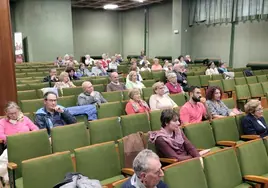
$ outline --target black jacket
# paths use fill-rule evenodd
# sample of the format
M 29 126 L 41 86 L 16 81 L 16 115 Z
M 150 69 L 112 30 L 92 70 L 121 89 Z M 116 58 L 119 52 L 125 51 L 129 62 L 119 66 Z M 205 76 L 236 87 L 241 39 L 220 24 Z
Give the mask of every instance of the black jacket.
M 242 121 L 242 126 L 244 134 L 249 135 L 261 135 L 259 136 L 264 137 L 268 135 L 267 126 L 267 125 L 263 117 L 259 118 L 259 119 L 266 128 L 265 128 L 258 123 L 256 118 L 251 114 L 249 114 L 245 116 Z

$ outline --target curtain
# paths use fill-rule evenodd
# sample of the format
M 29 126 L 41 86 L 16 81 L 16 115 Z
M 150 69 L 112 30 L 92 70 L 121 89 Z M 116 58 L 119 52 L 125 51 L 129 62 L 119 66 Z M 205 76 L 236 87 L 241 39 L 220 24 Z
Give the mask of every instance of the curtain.
M 190 2 L 189 21 L 189 25 L 193 25 L 197 24 L 204 23 L 208 25 L 215 24 L 229 23 L 233 21 L 237 22 L 241 21 L 254 20 L 268 20 L 268 0 L 191 0 Z

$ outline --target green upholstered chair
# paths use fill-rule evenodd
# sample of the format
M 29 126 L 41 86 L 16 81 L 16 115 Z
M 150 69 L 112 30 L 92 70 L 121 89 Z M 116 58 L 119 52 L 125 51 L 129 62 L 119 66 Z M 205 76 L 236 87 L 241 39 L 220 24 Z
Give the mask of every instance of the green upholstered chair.
M 75 171 L 74 170 L 74 169 L 71 157 L 70 152 L 60 152 L 62 153 L 58 153 L 45 156 L 27 160 L 22 162 L 23 185 L 22 187 L 27 188 L 46 188 L 55 186 L 57 184 L 62 181 L 66 174 L 66 173 Z M 16 187 L 21 187 L 20 185 Z
M 35 112 L 39 109 L 43 107 L 44 103 L 43 104 L 43 99 L 35 99 L 31 100 L 21 100 L 21 108 L 23 112 Z
M 121 116 L 121 123 L 123 136 L 126 136 L 133 133 L 139 132 L 143 132 L 145 133 L 151 130 L 147 114 L 145 113 L 138 113 L 140 114 L 127 115 Z
M 72 95 L 77 96 L 83 92 L 83 91 L 82 87 L 77 87 L 73 88 L 63 88 L 62 90 L 63 96 L 68 96 Z
M 242 121 L 246 114 L 244 113 L 240 114 L 235 116 L 235 117 L 238 130 L 240 135 L 243 135 L 242 122 Z
M 263 112 L 263 116 L 266 122 L 268 122 L 268 109 L 264 109 Z
M 251 84 L 258 83 L 257 78 L 256 76 L 251 76 L 249 77 L 245 77 L 245 78 L 247 82 L 247 84 Z
M 165 72 L 163 71 L 152 71 L 152 76 L 155 81 L 159 81 L 164 82 L 166 81 Z
M 32 69 L 29 68 L 25 69 L 21 69 L 21 72 L 27 73 L 30 72 L 36 72 L 36 69 Z
M 231 116 L 228 117 L 215 119 L 212 120 L 211 124 L 216 142 L 217 144 L 222 145 L 229 146 L 233 146 L 239 143 L 244 142 L 240 140 L 240 137 L 238 129 L 236 124 L 236 120 L 235 117 Z
M 182 106 L 186 103 L 185 96 L 183 93 L 178 93 L 180 94 L 173 94 L 168 96 L 179 106 Z
M 262 70 L 255 70 L 253 71 L 252 71 L 255 76 L 258 75 L 262 75 L 263 74 Z
M 112 92 L 103 92 L 101 93 L 104 98 L 109 102 L 113 102 L 122 101 L 123 95 L 122 97 L 122 92 L 120 91 L 114 91 Z
M 103 78 L 93 79 L 91 81 L 92 85 L 96 85 L 100 84 L 107 85 L 108 83 L 108 76 L 107 78 Z
M 122 73 L 127 74 L 129 70 L 129 67 L 126 65 L 120 65 L 116 68 L 118 68 L 117 71 L 118 73 Z
M 243 85 L 247 84 L 247 82 L 245 78 L 246 77 L 240 77 L 236 78 L 235 76 L 234 81 L 235 79 L 235 84 L 238 85 Z
M 264 97 L 264 92 L 262 88 L 261 83 L 257 83 L 253 84 L 248 84 L 249 90 L 250 90 L 251 98 L 259 98 Z
M 143 79 L 144 80 L 151 80 L 153 78 L 152 73 L 153 72 L 147 71 L 141 71 L 139 72 L 141 76 Z
M 100 104 L 98 108 L 97 109 L 98 120 L 99 119 L 111 117 L 116 117 L 121 116 L 122 112 L 122 107 L 120 102 L 111 102 L 107 103 L 104 103 Z
M 105 92 L 106 88 L 103 84 L 98 84 L 100 85 L 92 85 L 94 86 L 94 90 L 100 92 Z
M 76 96 L 72 95 L 73 96 L 69 96 L 59 97 L 57 103 L 57 104 L 62 106 L 65 107 L 69 107 L 76 106 L 77 100 Z
M 164 167 L 163 170 L 165 175 L 164 177 L 164 181 L 168 186 L 170 188 L 208 188 L 207 182 L 203 170 L 200 160 L 197 158 L 193 159 L 192 159 L 177 163 Z
M 148 100 L 150 97 L 150 96 L 154 94 L 153 92 L 153 88 L 151 87 L 147 87 L 149 88 L 142 88 L 142 92 L 143 98 L 144 100 Z
M 266 148 L 262 140 L 263 139 L 256 139 L 236 146 L 237 158 L 238 158 L 242 174 L 245 180 L 251 180 L 258 183 L 265 182 L 267 183 L 268 179 L 268 160 Z M 258 178 L 261 177 L 263 178 Z
M 121 101 L 122 111 L 122 115 L 127 115 L 125 111 L 126 104 L 128 103 L 128 100 L 124 101 Z
M 17 90 L 19 91 L 30 90 L 30 88 L 28 84 L 20 84 L 18 85 L 17 86 Z
M 201 87 L 201 83 L 200 78 L 199 76 L 188 76 L 187 79 L 188 85 L 192 86 L 196 86 Z
M 244 77 L 244 73 L 242 72 L 235 72 L 235 76 L 236 78 L 239 77 Z
M 37 99 L 37 97 L 36 90 L 28 90 L 24 91 L 19 91 L 17 92 L 18 100 L 18 101 L 22 100 L 26 100 Z
M 235 83 L 234 79 L 229 79 L 225 80 L 226 79 L 222 80 L 223 87 L 223 91 L 226 92 L 231 92 L 235 90 Z
M 9 175 L 10 185 L 15 185 L 15 183 L 21 184 L 22 180 L 21 163 L 24 159 L 25 160 L 41 156 L 47 155 L 52 153 L 50 144 L 47 132 L 46 130 L 39 130 L 41 131 L 36 131 L 25 133 L 12 135 L 7 137 L 8 149 L 8 158 L 9 166 L 8 164 L 9 170 Z
M 208 85 L 209 87 L 213 86 L 217 86 L 221 88 L 223 91 L 223 85 L 221 81 L 222 80 L 211 80 L 211 82 L 210 80 Z
M 75 86 L 82 86 L 82 83 L 85 81 L 83 80 L 74 80 L 72 81 Z
M 208 121 L 203 121 L 203 122 L 186 125 L 183 129 L 186 136 L 195 147 L 199 149 L 211 149 L 211 151 L 216 151 L 222 148 L 218 146 L 217 146 L 213 133 L 212 129 Z
M 210 79 L 211 81 L 211 79 L 210 75 L 202 75 L 198 76 L 200 77 L 201 86 L 203 87 L 207 87 L 209 82 Z
M 253 186 L 249 184 L 244 182 L 243 181 L 243 180 L 238 161 L 236 155 L 235 150 L 232 148 L 228 149 L 226 149 L 213 153 L 209 154 L 204 157 L 203 156 L 204 166 L 204 171 L 206 176 L 207 184 L 208 182 L 208 187 L 227 188 L 250 188 Z
M 119 160 L 119 157 L 116 151 L 115 144 L 113 141 L 99 144 L 97 144 L 81 148 L 75 149 L 76 163 L 76 170 L 86 176 L 90 179 L 96 179 L 100 180 L 102 185 L 106 185 L 111 184 L 117 181 L 125 178 L 121 173 L 121 168 Z
M 89 145 L 90 144 L 89 139 L 89 134 L 83 121 L 80 123 L 56 127 L 52 129 L 51 128 L 51 132 L 52 150 L 54 154 L 56 152 L 69 151 L 73 152 L 74 149 Z
M 255 76 L 257 77 L 257 81 L 260 83 L 267 82 L 268 80 L 267 76 L 265 75 L 257 75 L 259 76 Z
M 144 87 L 152 87 L 152 86 L 155 82 L 155 80 L 145 80 L 141 82 L 146 86 Z
M 42 76 L 44 77 L 49 74 L 45 72 L 27 72 L 27 76 L 32 77 L 39 77 L 40 76 L 41 77 Z
M 161 124 L 160 120 L 161 112 L 163 111 L 159 110 L 156 110 L 152 111 L 148 114 L 150 114 L 150 124 L 151 128 L 153 131 L 160 130 L 161 128 Z
M 125 90 L 121 92 L 123 93 L 123 99 L 124 101 L 129 100 L 129 95 L 128 97 L 129 90 Z
M 222 102 L 230 109 L 232 109 L 236 107 L 236 106 L 235 102 L 233 98 L 228 98 L 226 99 L 222 99 Z
M 215 74 L 213 75 L 212 76 L 212 80 L 222 80 L 223 79 L 223 75 L 221 74 Z
M 115 141 L 121 138 L 122 138 L 122 134 L 120 122 L 120 118 L 118 117 L 113 117 L 109 118 L 106 118 L 98 120 L 90 121 L 89 124 L 90 142 L 92 144 L 103 143 L 101 142 Z
M 24 71 L 23 73 L 16 73 L 16 78 L 22 78 L 27 77 L 27 75 Z
M 246 100 L 251 98 L 251 96 L 250 91 L 248 85 L 236 85 L 235 88 L 236 93 L 237 97 L 237 100 Z
M 30 83 L 28 84 L 30 88 L 30 89 L 34 90 L 35 88 L 35 90 L 49 87 L 49 83 L 47 82 L 43 82 L 45 83 Z

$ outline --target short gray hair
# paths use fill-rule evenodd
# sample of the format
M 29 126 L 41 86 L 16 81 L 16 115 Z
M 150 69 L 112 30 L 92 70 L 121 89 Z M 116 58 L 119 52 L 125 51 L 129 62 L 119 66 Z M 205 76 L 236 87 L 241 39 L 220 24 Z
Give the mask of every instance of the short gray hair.
M 153 151 L 148 149 L 144 149 L 136 156 L 133 162 L 133 167 L 135 174 L 139 177 L 142 172 L 147 172 L 150 168 L 149 163 L 149 159 L 154 159 L 159 160 L 159 159 L 158 155 L 153 152 Z
M 178 77 L 177 76 L 174 72 L 171 72 L 167 74 L 167 78 L 168 80 L 174 77 Z
M 20 111 L 21 111 L 20 107 L 18 106 L 16 102 L 10 101 L 6 104 L 5 108 L 5 112 L 6 112 L 11 109 L 14 108 L 15 108 Z

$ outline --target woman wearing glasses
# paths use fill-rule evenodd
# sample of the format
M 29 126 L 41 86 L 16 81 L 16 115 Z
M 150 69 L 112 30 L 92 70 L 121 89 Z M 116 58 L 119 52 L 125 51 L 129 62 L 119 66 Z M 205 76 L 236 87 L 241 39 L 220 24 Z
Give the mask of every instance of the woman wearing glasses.
M 243 118 L 242 122 L 242 126 L 244 134 L 249 135 L 258 135 L 262 137 L 268 136 L 267 125 L 264 118 L 263 117 L 263 107 L 261 106 L 261 102 L 258 100 L 250 100 L 245 106 L 245 112 L 248 114 Z

